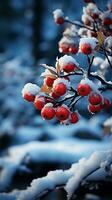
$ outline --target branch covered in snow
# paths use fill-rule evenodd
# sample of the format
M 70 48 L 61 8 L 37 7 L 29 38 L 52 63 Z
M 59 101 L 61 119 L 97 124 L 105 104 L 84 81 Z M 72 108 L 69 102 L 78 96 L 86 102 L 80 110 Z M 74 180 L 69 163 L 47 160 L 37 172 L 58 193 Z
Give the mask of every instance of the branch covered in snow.
M 21 191 L 19 195 L 18 196 L 17 200 L 33 200 L 38 199 L 50 191 L 54 190 L 57 187 L 64 187 L 68 195 L 68 199 L 72 199 L 73 194 L 74 194 L 80 185 L 81 185 L 82 181 L 87 180 L 87 178 L 91 179 L 91 177 L 97 179 L 101 180 L 104 175 L 106 172 L 104 168 L 104 164 L 101 163 L 105 163 L 105 167 L 106 165 L 106 163 L 112 163 L 112 151 L 110 150 L 106 151 L 96 152 L 91 155 L 90 158 L 83 158 L 77 163 L 72 165 L 72 167 L 68 170 L 62 171 L 64 170 L 58 170 L 49 172 L 46 177 L 40 178 L 33 180 L 30 186 L 26 189 Z M 97 173 L 94 173 L 98 171 L 99 169 L 102 172 L 99 177 Z M 103 168 L 103 172 L 102 170 Z

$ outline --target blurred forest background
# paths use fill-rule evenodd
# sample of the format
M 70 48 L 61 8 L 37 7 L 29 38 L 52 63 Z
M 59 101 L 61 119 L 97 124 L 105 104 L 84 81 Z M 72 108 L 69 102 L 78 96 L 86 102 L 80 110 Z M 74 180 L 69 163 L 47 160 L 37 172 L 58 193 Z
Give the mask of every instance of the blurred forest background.
M 101 149 L 108 149 L 111 145 L 111 137 L 105 136 L 105 131 L 103 127 L 103 122 L 111 115 L 111 111 L 101 113 L 91 117 L 87 110 L 86 102 L 80 101 L 77 106 L 85 118 L 82 117 L 79 123 L 75 125 L 65 126 L 60 125 L 54 120 L 50 122 L 43 121 L 37 111 L 30 105 L 21 98 L 21 90 L 25 83 L 30 82 L 41 84 L 42 80 L 40 80 L 39 74 L 44 70 L 40 65 L 41 63 L 52 64 L 54 65 L 56 57 L 61 55 L 58 51 L 58 42 L 60 39 L 63 31 L 63 27 L 57 26 L 54 22 L 52 15 L 53 9 L 60 8 L 73 20 L 81 20 L 82 8 L 84 5 L 83 0 L 36 0 L 0 0 L 0 154 L 1 158 L 0 163 L 0 169 L 2 169 L 2 159 L 7 156 L 9 156 L 9 163 L 11 155 L 13 159 L 15 151 L 17 156 L 16 160 L 18 163 L 18 156 L 20 155 L 23 164 L 27 165 L 32 171 L 32 173 L 18 172 L 12 175 L 12 179 L 10 181 L 10 186 L 5 185 L 1 191 L 6 191 L 8 192 L 16 188 L 25 188 L 28 186 L 32 179 L 46 175 L 48 171 L 56 169 L 67 169 L 74 162 L 83 156 L 89 156 L 94 150 Z M 56 194 L 47 199 L 64 199 L 64 193 L 62 192 Z M 102 196 L 101 200 L 107 200 L 112 199 L 111 195 L 107 198 L 103 192 L 100 195 Z M 103 7 L 106 1 L 107 0 L 96 0 Z M 32 160 L 28 161 L 30 152 Z M 105 95 L 112 96 L 108 91 Z

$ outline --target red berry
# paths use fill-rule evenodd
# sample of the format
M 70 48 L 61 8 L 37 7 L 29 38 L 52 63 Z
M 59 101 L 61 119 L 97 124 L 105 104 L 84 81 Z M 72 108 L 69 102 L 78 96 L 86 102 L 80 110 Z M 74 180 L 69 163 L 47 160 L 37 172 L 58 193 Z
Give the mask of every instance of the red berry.
M 89 85 L 87 84 L 82 84 L 80 83 L 77 88 L 77 91 L 80 96 L 87 96 L 91 91 L 91 89 Z
M 76 54 L 78 52 L 78 48 L 74 46 L 70 46 L 72 47 L 69 47 L 69 53 Z
M 41 111 L 41 115 L 44 119 L 49 120 L 53 119 L 55 115 L 55 111 L 53 107 L 45 106 L 44 106 Z
M 60 52 L 65 54 L 69 52 L 69 46 L 65 44 L 59 44 L 59 48 Z
M 61 97 L 53 92 L 51 93 L 51 97 L 55 98 L 53 99 L 59 99 L 57 98 Z
M 102 22 L 103 24 L 103 25 L 107 26 L 112 25 L 112 19 L 107 17 L 108 18 L 104 18 Z
M 111 107 L 111 103 L 109 99 L 105 98 L 104 99 L 102 106 L 103 109 L 109 109 Z
M 102 108 L 102 105 L 101 104 L 97 105 L 93 105 L 89 104 L 88 108 L 89 112 L 94 113 L 100 112 Z
M 55 19 L 55 22 L 60 25 L 64 24 L 64 18 L 60 17 L 59 17 Z
M 92 49 L 90 44 L 85 43 L 84 45 L 83 43 L 80 47 L 81 52 L 87 55 L 92 53 Z
M 73 72 L 76 68 L 77 70 L 77 66 L 73 63 L 69 63 L 63 66 L 63 71 L 68 72 L 66 73 Z
M 96 105 L 101 104 L 102 100 L 102 98 L 100 94 L 94 93 L 90 93 L 89 98 L 89 103 L 93 105 Z
M 67 90 L 66 85 L 63 83 L 59 83 L 54 87 L 53 91 L 57 96 L 61 96 L 65 94 Z
M 70 114 L 70 122 L 73 123 L 77 123 L 79 121 L 79 117 L 77 113 L 78 112 L 74 112 Z
M 99 15 L 96 13 L 91 13 L 91 17 L 95 20 L 98 19 Z
M 57 108 L 56 112 L 56 116 L 59 121 L 63 121 L 67 119 L 69 117 L 69 113 L 70 113 L 68 109 L 66 107 L 62 106 L 61 106 Z
M 35 95 L 33 95 L 27 92 L 26 91 L 23 95 L 23 98 L 28 101 L 31 102 L 33 102 L 35 98 Z
M 44 82 L 48 87 L 52 87 L 53 84 L 55 79 L 50 77 L 46 77 L 44 81 Z
M 45 97 L 43 96 L 36 96 L 34 101 L 34 105 L 37 110 L 41 110 L 44 106 L 46 102 Z

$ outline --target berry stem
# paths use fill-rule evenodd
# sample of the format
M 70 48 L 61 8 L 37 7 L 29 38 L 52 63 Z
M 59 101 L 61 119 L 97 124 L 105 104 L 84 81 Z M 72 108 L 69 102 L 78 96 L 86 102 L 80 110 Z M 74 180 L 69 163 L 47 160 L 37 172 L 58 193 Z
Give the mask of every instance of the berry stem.
M 89 27 L 82 24 L 76 21 L 72 21 L 68 19 L 65 19 L 65 22 L 68 23 L 81 27 L 81 28 L 85 28 L 91 31 L 95 31 L 96 32 L 94 29 L 90 28 Z

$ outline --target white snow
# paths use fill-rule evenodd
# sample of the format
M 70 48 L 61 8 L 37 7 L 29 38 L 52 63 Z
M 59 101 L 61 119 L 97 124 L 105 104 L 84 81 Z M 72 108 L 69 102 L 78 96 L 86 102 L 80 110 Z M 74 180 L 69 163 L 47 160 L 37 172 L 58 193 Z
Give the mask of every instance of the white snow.
M 53 107 L 53 104 L 52 103 L 48 103 L 44 105 L 44 109 L 46 107 Z
M 97 7 L 96 4 L 92 3 L 90 3 L 85 7 L 83 7 L 83 12 L 86 14 L 94 13 L 99 14 L 101 13 Z
M 65 185 L 65 187 L 64 187 L 68 194 L 68 198 L 70 198 L 83 180 L 89 177 L 91 177 L 92 174 L 101 168 L 101 163 L 106 161 L 112 161 L 112 150 L 108 151 L 95 152 L 89 157 L 91 158 L 84 158 L 80 159 L 78 163 L 73 164 L 70 169 L 64 171 L 62 170 L 58 170 L 49 172 L 46 177 L 35 179 L 31 182 L 31 185 L 24 190 L 22 190 L 18 196 L 17 200 L 30 200 L 30 199 L 34 200 L 35 198 L 39 198 L 41 195 L 49 190 L 56 189 L 54 188 L 63 185 Z M 109 158 L 108 156 L 109 154 Z
M 86 44 L 90 44 L 91 47 L 94 51 L 95 48 L 98 44 L 98 40 L 96 38 L 92 37 L 85 37 L 80 39 L 79 48 L 79 52 L 80 50 L 81 45 Z
M 110 36 L 106 38 L 104 43 L 106 47 L 106 48 L 110 48 L 111 50 L 112 46 L 112 36 Z
M 71 25 L 70 27 L 67 27 L 63 33 L 64 36 L 74 37 L 77 36 L 77 29 L 75 25 Z
M 65 45 L 69 44 L 67 45 L 74 44 L 74 40 L 69 37 L 69 38 L 65 36 L 63 37 L 62 38 L 59 42 L 59 45 L 63 44 L 67 44 Z
M 93 61 L 93 65 L 96 66 L 101 65 L 103 63 L 104 59 L 100 57 L 96 56 Z
M 63 56 L 62 57 L 58 59 L 59 65 L 62 67 L 68 64 L 68 63 L 72 63 L 76 65 L 76 66 L 80 66 L 79 65 L 77 62 L 72 56 L 65 55 Z
M 68 89 L 70 86 L 70 82 L 67 80 L 63 78 L 58 78 L 54 81 L 53 85 L 53 89 L 57 84 L 61 83 L 65 84 Z
M 53 74 L 51 72 L 49 69 L 45 69 L 45 71 L 41 73 L 40 77 L 41 75 L 41 77 L 45 77 Z
M 92 90 L 93 91 L 99 94 L 100 92 L 98 89 L 98 87 L 93 81 L 88 79 L 89 78 L 84 78 L 86 79 L 82 79 L 80 83 L 82 84 L 86 84 L 89 85 Z
M 39 93 L 40 91 L 40 87 L 35 84 L 30 83 L 26 83 L 28 84 L 25 84 L 22 90 L 22 94 L 23 96 L 25 92 L 28 92 L 30 94 L 35 95 Z
M 95 21 L 91 18 L 93 17 L 91 17 L 87 14 L 83 14 L 82 16 L 82 20 L 84 23 L 87 19 L 88 20 L 91 22 Z
M 64 15 L 64 14 L 62 10 L 61 9 L 57 9 L 53 11 L 54 20 L 55 19 L 62 17 L 63 19 Z
M 83 158 L 81 159 L 77 165 L 77 167 L 74 172 L 76 172 L 68 181 L 65 187 L 66 190 L 68 194 L 69 199 L 73 194 L 77 188 L 80 184 L 83 179 L 87 176 L 95 171 L 100 168 L 101 163 L 108 159 L 108 154 L 111 155 L 111 162 L 112 160 L 112 151 L 108 152 L 109 151 L 105 152 L 94 152 L 89 159 Z

